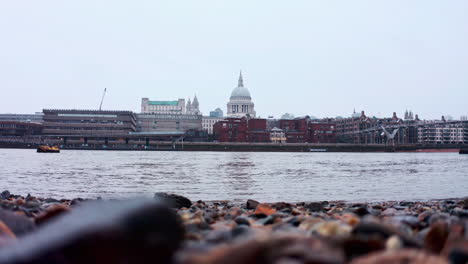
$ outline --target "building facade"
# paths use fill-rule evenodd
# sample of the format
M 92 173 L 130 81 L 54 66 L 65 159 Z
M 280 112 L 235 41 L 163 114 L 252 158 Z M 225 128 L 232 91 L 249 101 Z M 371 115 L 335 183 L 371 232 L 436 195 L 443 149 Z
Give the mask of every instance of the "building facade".
M 193 115 L 200 115 L 201 113 L 199 109 L 199 102 L 197 97 L 195 94 L 193 101 L 189 98 L 186 104 L 184 99 L 180 99 L 172 101 L 157 101 L 149 100 L 149 98 L 142 98 L 141 107 L 141 113 L 156 114 L 170 114 Z
M 42 134 L 47 135 L 110 135 L 125 135 L 136 130 L 136 115 L 130 111 L 114 111 L 92 110 L 43 109 L 43 125 Z
M 424 122 L 420 123 L 417 129 L 418 143 L 423 144 L 468 144 L 468 121 L 464 120 L 458 121 L 438 121 Z
M 238 86 L 233 90 L 231 94 L 230 99 L 227 105 L 227 116 L 234 118 L 241 118 L 245 116 L 254 118 L 257 115 L 254 108 L 254 104 L 251 97 L 249 90 L 244 86 L 242 72 L 240 74 L 238 82 Z
M 37 123 L 26 122 L 8 121 L 0 121 L 0 136 L 4 137 L 5 136 L 12 136 L 17 137 L 32 136 L 41 135 L 42 131 L 42 125 Z
M 386 144 L 389 142 L 396 144 L 410 144 L 417 143 L 418 139 L 417 130 L 418 123 L 420 122 L 418 115 L 413 116 L 412 111 L 410 115 L 407 111 L 405 114 L 406 120 L 399 118 L 394 111 L 393 115 L 389 118 L 368 117 L 363 110 L 360 114 L 353 113 L 352 117 L 336 119 L 336 130 L 338 142 L 343 143 L 368 144 Z M 391 134 L 395 134 L 393 138 L 391 138 Z
M 185 132 L 191 130 L 202 130 L 202 116 L 193 114 L 166 114 L 146 113 L 136 114 L 137 118 L 137 132 Z
M 207 116 L 203 116 L 202 119 L 202 129 L 211 135 L 213 134 L 213 130 L 214 124 L 215 124 L 220 121 L 224 120 L 224 117 L 217 117 Z
M 43 121 L 43 113 L 41 112 L 37 112 L 39 113 L 31 114 L 0 114 L 0 121 L 13 121 L 17 122 L 36 123 L 42 123 Z
M 271 142 L 270 133 L 266 131 L 266 119 L 256 119 L 244 117 L 242 118 L 228 118 L 224 120 L 217 122 L 214 126 L 214 134 L 216 139 L 220 142 Z
M 224 115 L 223 111 L 219 108 L 214 109 L 216 110 L 210 111 L 210 112 L 209 116 L 212 117 L 223 117 Z
M 279 128 L 284 132 L 286 139 L 286 143 L 336 143 L 337 139 L 336 134 L 336 125 L 333 120 L 329 119 L 324 119 L 320 120 L 316 119 L 312 119 L 309 116 L 291 119 L 283 119 L 279 120 Z

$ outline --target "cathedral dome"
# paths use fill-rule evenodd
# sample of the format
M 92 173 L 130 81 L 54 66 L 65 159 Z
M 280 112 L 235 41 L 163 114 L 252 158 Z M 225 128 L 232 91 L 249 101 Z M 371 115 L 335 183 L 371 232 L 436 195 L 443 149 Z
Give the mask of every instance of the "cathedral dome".
M 251 99 L 251 97 L 250 93 L 248 89 L 244 87 L 243 83 L 242 72 L 239 77 L 238 86 L 232 91 L 230 99 Z
M 247 88 L 243 87 L 244 86 L 241 86 L 237 87 L 232 91 L 230 99 L 238 98 L 242 98 L 251 99 L 251 97 L 250 93 Z

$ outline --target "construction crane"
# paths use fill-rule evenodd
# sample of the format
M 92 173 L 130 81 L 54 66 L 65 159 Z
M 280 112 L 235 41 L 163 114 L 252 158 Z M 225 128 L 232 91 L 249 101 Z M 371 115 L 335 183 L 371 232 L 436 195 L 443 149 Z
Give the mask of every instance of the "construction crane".
M 106 89 L 108 88 L 105 88 L 103 93 L 99 108 L 99 112 L 100 110 L 101 112 L 102 106 L 106 92 Z

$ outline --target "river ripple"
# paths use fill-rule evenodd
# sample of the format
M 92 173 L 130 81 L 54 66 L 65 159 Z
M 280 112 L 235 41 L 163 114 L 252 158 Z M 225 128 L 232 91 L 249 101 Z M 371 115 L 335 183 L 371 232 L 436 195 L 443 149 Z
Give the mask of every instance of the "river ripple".
M 416 199 L 420 200 L 468 196 L 468 155 L 461 155 L 454 153 L 278 153 L 256 152 L 156 152 L 134 151 L 84 151 L 64 150 L 59 154 L 37 154 L 34 150 L 0 149 L 0 191 L 7 189 L 12 193 L 25 195 L 30 193 L 36 196 L 66 198 L 82 197 L 87 198 L 119 198 L 133 196 L 150 196 L 157 191 L 172 192 L 185 195 L 193 200 L 243 200 L 251 198 L 263 201 L 301 201 L 324 200 L 369 201 Z

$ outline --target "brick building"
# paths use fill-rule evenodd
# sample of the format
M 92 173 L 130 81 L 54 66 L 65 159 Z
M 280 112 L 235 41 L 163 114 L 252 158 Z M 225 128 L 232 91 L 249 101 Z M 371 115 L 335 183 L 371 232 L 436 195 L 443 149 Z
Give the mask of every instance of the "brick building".
M 270 142 L 270 133 L 266 131 L 266 119 L 252 119 L 244 117 L 242 118 L 228 118 L 224 120 L 217 122 L 213 127 L 214 134 L 216 139 L 220 142 Z
M 287 143 L 336 143 L 336 132 L 335 123 L 328 119 L 322 120 L 313 120 L 307 116 L 293 119 L 283 119 L 279 120 L 279 128 L 283 130 L 285 134 Z

